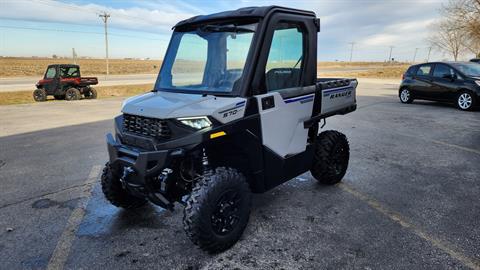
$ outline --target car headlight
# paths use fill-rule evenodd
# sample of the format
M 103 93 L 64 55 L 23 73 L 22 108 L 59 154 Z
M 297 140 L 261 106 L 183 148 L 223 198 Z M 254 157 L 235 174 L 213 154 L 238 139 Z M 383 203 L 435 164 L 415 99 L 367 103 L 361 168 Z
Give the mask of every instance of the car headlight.
M 479 87 L 480 85 L 480 81 L 475 81 L 475 82 Z
M 176 119 L 179 121 L 183 124 L 196 129 L 200 129 L 199 130 L 204 128 L 211 127 L 212 126 L 212 122 L 205 116 L 199 116 L 201 117 L 196 117 L 180 118 Z

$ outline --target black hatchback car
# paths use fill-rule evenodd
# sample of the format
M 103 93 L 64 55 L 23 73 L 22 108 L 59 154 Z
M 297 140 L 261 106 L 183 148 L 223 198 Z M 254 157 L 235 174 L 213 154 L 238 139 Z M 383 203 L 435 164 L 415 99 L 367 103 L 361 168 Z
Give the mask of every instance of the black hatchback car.
M 399 91 L 399 98 L 402 103 L 411 103 L 414 99 L 418 99 L 450 102 L 455 103 L 458 108 L 462 110 L 470 110 L 476 106 L 480 100 L 480 65 L 472 62 L 434 62 L 410 66 L 403 76 Z

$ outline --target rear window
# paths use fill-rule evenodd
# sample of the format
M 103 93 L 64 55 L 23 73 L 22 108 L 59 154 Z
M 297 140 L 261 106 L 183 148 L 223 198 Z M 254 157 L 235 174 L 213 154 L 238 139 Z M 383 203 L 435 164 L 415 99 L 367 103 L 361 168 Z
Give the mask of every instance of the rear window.
M 407 75 L 414 75 L 415 73 L 415 69 L 416 71 L 417 66 L 412 66 L 408 68 L 406 72 Z
M 419 67 L 416 73 L 416 75 L 421 76 L 429 76 L 430 74 L 431 68 L 432 70 L 432 65 L 428 64 L 430 65 L 423 65 Z

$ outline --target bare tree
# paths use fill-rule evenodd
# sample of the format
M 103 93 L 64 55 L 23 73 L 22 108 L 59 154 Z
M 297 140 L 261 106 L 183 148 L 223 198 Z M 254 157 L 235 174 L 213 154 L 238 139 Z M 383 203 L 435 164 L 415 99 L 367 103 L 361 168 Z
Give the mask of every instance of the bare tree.
M 442 14 L 449 19 L 447 20 L 453 21 L 455 26 L 460 31 L 464 32 L 466 38 L 462 40 L 464 47 L 472 53 L 473 53 L 478 57 L 480 57 L 480 0 L 450 0 L 449 4 L 443 7 Z
M 465 44 L 466 44 L 468 37 L 455 23 L 456 21 L 446 18 L 444 20 L 434 25 L 434 34 L 430 35 L 429 41 L 433 47 L 445 52 L 451 54 L 454 60 L 457 61 L 459 56 L 466 50 Z

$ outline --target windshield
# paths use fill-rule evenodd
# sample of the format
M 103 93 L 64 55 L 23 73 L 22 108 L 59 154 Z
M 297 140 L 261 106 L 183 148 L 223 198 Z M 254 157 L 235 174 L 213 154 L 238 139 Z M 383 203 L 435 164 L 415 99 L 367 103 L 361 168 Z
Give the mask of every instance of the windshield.
M 453 65 L 464 74 L 470 77 L 480 77 L 480 65 L 475 63 L 463 63 L 461 64 L 457 63 Z
M 193 30 L 183 32 L 175 31 L 172 36 L 172 40 L 165 56 L 163 65 L 155 85 L 155 91 L 171 91 L 199 93 L 211 92 L 216 93 L 230 93 L 236 90 L 240 85 L 243 71 L 253 36 L 258 23 L 239 25 L 227 24 L 203 25 Z

